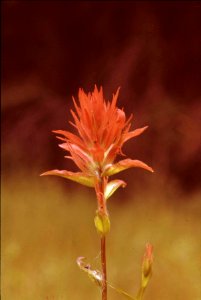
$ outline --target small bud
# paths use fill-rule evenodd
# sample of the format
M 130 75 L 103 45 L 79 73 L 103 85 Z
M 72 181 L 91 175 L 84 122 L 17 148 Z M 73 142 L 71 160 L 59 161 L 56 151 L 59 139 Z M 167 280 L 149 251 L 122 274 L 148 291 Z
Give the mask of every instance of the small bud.
M 106 235 L 110 230 L 110 220 L 108 215 L 102 215 L 98 212 L 94 219 L 95 225 L 96 228 L 98 233 L 102 235 Z
M 143 288 L 145 288 L 147 285 L 152 275 L 152 271 L 153 257 L 153 246 L 151 244 L 147 243 L 143 259 L 142 266 L 142 283 L 141 283 Z

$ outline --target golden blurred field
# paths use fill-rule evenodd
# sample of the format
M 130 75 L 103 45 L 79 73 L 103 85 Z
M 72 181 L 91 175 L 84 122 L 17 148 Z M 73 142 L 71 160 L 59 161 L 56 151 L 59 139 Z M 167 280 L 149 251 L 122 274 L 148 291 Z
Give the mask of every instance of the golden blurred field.
M 30 174 L 18 175 L 14 177 L 4 178 L 2 184 L 2 300 L 60 300 L 101 299 L 100 291 L 76 265 L 76 257 L 85 256 L 93 268 L 100 269 L 99 242 L 93 223 L 94 213 L 96 209 L 96 202 L 93 190 L 74 184 L 74 189 L 68 189 L 68 181 L 65 186 L 58 184 L 57 178 L 43 178 Z M 115 285 L 124 289 L 131 294 L 135 294 L 139 285 L 141 263 L 144 247 L 147 241 L 151 242 L 154 246 L 154 273 L 144 297 L 145 300 L 201 300 L 201 254 L 200 233 L 201 223 L 200 204 L 201 194 L 196 194 L 189 199 L 183 199 L 181 194 L 172 187 L 167 189 L 143 189 L 132 194 L 122 189 L 112 196 L 109 202 L 109 208 L 112 227 L 107 239 L 108 271 L 108 280 Z M 124 297 L 109 289 L 109 300 L 125 299 Z

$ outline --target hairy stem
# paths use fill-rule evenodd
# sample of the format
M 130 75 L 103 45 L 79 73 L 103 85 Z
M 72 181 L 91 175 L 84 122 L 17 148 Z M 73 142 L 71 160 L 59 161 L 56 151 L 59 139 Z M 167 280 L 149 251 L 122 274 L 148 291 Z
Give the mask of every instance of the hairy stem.
M 102 300 L 107 300 L 107 280 L 106 263 L 106 238 L 105 236 L 101 236 L 101 257 L 102 273 L 103 277 L 102 288 Z

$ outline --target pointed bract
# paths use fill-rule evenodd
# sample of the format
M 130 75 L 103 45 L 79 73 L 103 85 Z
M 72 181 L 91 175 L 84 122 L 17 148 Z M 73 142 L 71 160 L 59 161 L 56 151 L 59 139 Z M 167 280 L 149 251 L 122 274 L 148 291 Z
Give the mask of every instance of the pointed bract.
M 146 127 L 136 129 L 136 130 L 123 134 L 123 142 L 125 142 L 130 139 L 137 136 L 141 135 L 148 127 L 149 126 L 144 126 Z

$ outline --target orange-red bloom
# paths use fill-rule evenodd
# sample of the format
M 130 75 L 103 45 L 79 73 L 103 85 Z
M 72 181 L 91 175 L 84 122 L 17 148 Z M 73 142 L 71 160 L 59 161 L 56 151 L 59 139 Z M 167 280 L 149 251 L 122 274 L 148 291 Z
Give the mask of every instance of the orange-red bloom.
M 143 263 L 148 262 L 150 264 L 154 263 L 153 262 L 153 246 L 149 243 L 146 244 L 145 252 L 143 258 Z
M 40 175 L 55 175 L 67 178 L 85 185 L 93 187 L 98 179 L 110 176 L 131 167 L 139 167 L 147 170 L 153 172 L 152 168 L 139 160 L 123 159 L 116 163 L 114 161 L 118 154 L 123 155 L 121 150 L 124 143 L 130 139 L 143 133 L 147 126 L 131 131 L 130 130 L 132 114 L 127 120 L 123 109 L 117 108 L 116 104 L 119 92 L 119 88 L 110 103 L 104 100 L 102 87 L 99 91 L 95 85 L 94 92 L 86 94 L 81 88 L 78 94 L 79 103 L 78 105 L 73 97 L 73 99 L 75 110 L 71 110 L 74 122 L 70 122 L 72 126 L 76 129 L 77 134 L 62 130 L 55 130 L 53 131 L 62 142 L 59 146 L 71 154 L 65 157 L 72 159 L 80 170 L 80 172 L 75 172 L 54 170 L 46 172 Z M 116 181 L 116 188 L 121 185 L 121 181 Z

